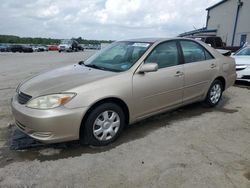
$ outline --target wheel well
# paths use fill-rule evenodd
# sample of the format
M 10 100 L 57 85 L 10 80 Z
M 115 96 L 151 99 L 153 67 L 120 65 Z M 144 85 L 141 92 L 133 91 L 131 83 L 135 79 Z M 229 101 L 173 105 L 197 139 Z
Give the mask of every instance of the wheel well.
M 105 103 L 114 103 L 121 107 L 125 115 L 125 121 L 127 125 L 129 122 L 129 111 L 128 107 L 124 101 L 118 98 L 110 97 L 112 98 L 106 98 L 99 101 L 94 104 L 88 109 L 83 118 L 81 123 L 80 132 L 79 132 L 81 137 L 82 134 L 84 129 L 82 125 L 83 125 L 86 120 L 88 116 L 91 112 L 94 109 L 98 106 Z
M 214 80 L 220 80 L 222 82 L 223 90 L 224 92 L 226 84 L 226 83 L 225 79 L 221 76 L 219 77 L 218 77 Z

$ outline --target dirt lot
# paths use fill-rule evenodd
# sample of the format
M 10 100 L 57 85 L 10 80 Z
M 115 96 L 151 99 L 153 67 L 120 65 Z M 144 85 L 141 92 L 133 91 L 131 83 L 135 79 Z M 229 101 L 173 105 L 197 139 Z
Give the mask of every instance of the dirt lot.
M 26 54 L 14 54 L 0 53 L 0 60 L 0 178 L 0 187 L 123 187 L 164 187 L 215 188 L 219 187 L 232 188 L 239 187 L 250 188 L 250 91 L 249 86 L 233 87 L 226 91 L 219 106 L 213 109 L 205 108 L 200 103 L 187 106 L 178 110 L 153 117 L 136 124 L 127 127 L 121 137 L 115 143 L 103 148 L 81 147 L 78 142 L 74 142 L 50 145 L 40 145 L 17 131 L 13 125 L 13 121 L 10 110 L 10 100 L 18 83 L 22 80 L 39 72 L 69 64 L 75 63 L 95 53 L 92 51 L 73 53 L 62 53 L 50 52 Z

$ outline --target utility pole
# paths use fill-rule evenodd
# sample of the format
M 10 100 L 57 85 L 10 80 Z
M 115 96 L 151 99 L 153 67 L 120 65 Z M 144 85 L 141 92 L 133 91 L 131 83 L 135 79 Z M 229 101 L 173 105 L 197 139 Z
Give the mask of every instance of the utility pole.
M 234 44 L 235 36 L 237 28 L 239 13 L 240 9 L 243 5 L 243 2 L 240 0 L 238 0 L 237 5 L 237 10 L 235 20 L 233 32 L 232 41 L 231 46 L 235 45 Z

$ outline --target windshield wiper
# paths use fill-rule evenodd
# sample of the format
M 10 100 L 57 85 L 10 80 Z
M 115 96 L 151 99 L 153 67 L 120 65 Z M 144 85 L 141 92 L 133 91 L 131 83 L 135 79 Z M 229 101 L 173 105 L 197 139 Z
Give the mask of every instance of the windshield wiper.
M 86 64 L 82 63 L 87 67 L 88 67 L 96 69 L 105 70 L 105 68 L 97 66 L 98 65 L 90 64 Z
M 105 67 L 101 67 L 94 64 L 85 64 L 84 61 L 81 61 L 77 63 L 80 65 L 84 65 L 84 66 L 92 68 L 106 71 L 119 72 L 121 71 L 110 69 Z
M 93 64 L 85 64 L 84 61 L 79 61 L 78 63 L 79 65 L 83 65 L 87 67 L 98 69 L 105 69 L 103 68 Z

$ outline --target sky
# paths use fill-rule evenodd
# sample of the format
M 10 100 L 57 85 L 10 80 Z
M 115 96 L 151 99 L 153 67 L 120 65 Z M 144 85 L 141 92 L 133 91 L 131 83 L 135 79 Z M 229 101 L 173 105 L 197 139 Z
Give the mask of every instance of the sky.
M 149 37 L 172 37 L 184 32 L 203 27 L 206 25 L 206 8 L 220 1 L 221 0 L 0 0 L 0 34 L 15 35 L 25 37 L 38 37 L 65 38 L 80 37 L 87 39 L 119 40 L 123 39 Z

